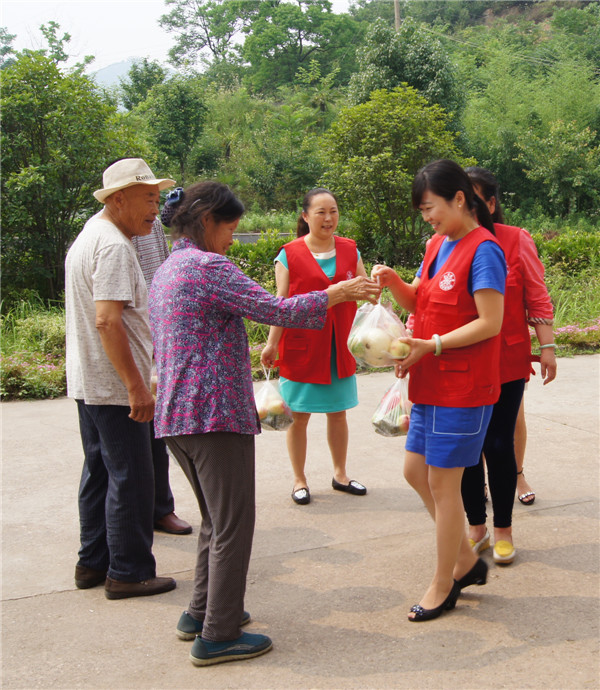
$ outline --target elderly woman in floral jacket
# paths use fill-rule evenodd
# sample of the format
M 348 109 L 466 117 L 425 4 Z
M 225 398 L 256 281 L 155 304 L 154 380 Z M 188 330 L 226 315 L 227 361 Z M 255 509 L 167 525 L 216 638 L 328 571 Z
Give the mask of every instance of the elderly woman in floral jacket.
M 254 528 L 255 506 L 255 435 L 261 432 L 254 400 L 247 338 L 243 318 L 273 325 L 320 329 L 325 324 L 327 309 L 340 302 L 361 299 L 376 301 L 381 288 L 365 276 L 332 284 L 324 290 L 286 299 L 272 295 L 240 271 L 226 256 L 244 207 L 227 186 L 216 182 L 196 183 L 167 202 L 166 209 L 175 242 L 172 253 L 156 273 L 150 292 L 150 315 L 158 380 L 155 423 L 156 435 L 163 438 L 183 468 L 197 496 L 202 516 L 193 593 L 189 609 L 182 614 L 176 632 L 183 640 L 196 638 L 190 656 L 197 666 L 253 657 L 266 652 L 273 646 L 268 636 L 241 632 L 240 625 L 250 622 L 250 615 L 244 611 L 244 596 Z

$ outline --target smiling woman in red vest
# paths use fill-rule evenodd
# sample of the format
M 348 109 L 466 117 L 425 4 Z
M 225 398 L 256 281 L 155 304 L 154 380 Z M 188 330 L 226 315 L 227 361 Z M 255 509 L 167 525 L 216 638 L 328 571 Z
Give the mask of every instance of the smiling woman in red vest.
M 532 357 L 529 323 L 535 328 L 540 345 L 541 374 L 545 385 L 555 378 L 557 369 L 553 331 L 553 308 L 544 280 L 544 268 L 539 259 L 533 239 L 524 229 L 503 224 L 503 216 L 499 201 L 498 183 L 490 171 L 476 166 L 466 170 L 477 194 L 486 204 L 494 222 L 496 236 L 505 253 L 508 270 L 501 341 L 500 373 L 501 391 L 499 401 L 495 404 L 483 447 L 493 510 L 494 539 L 493 558 L 496 563 L 507 565 L 513 562 L 516 554 L 512 534 L 512 514 L 518 471 L 514 440 L 516 422 L 522 402 L 525 384 L 530 378 Z M 465 470 L 462 482 L 462 496 L 469 524 L 470 543 L 477 554 L 490 546 L 490 534 L 486 527 L 484 462 L 482 457 L 478 464 Z M 528 504 L 521 493 L 521 501 Z
M 264 366 L 280 366 L 280 392 L 292 411 L 294 420 L 287 433 L 287 444 L 294 475 L 292 498 L 297 504 L 309 504 L 310 496 L 305 470 L 307 447 L 307 426 L 312 413 L 327 413 L 327 438 L 334 466 L 333 489 L 363 496 L 367 491 L 363 485 L 349 478 L 346 472 L 348 433 L 346 410 L 358 405 L 355 374 L 356 363 L 346 344 L 356 310 L 356 302 L 345 302 L 329 310 L 325 327 L 320 331 L 271 327 L 268 340 L 260 358 Z M 333 194 L 325 189 L 316 187 L 305 195 L 297 229 L 298 239 L 286 244 L 275 259 L 277 294 L 285 297 L 324 289 L 331 284 L 367 274 L 353 240 L 335 235 L 339 217 L 337 202 Z
M 428 241 L 423 263 L 412 285 L 407 284 L 389 267 L 378 265 L 373 268 L 372 276 L 389 288 L 400 305 L 414 314 L 414 337 L 404 339 L 411 347 L 411 354 L 396 366 L 397 374 L 404 377 L 409 369 L 409 396 L 413 404 L 410 427 L 406 440 L 404 476 L 422 499 L 436 524 L 437 560 L 434 577 L 419 603 L 410 609 L 409 620 L 415 622 L 430 620 L 455 607 L 461 589 L 471 584 L 485 584 L 488 566 L 472 552 L 464 527 L 461 484 L 464 468 L 478 463 L 492 408 L 500 393 L 499 358 L 499 335 L 502 324 L 506 270 L 504 255 L 493 234 L 493 224 L 486 206 L 475 194 L 469 178 L 459 165 L 449 160 L 438 160 L 418 171 L 413 183 L 412 202 L 433 229 L 435 235 Z

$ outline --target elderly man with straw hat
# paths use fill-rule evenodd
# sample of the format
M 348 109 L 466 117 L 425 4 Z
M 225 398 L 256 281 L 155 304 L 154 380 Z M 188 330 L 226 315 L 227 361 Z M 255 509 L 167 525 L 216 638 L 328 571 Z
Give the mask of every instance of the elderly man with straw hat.
M 103 172 L 103 188 L 94 192 L 95 198 L 105 206 L 86 223 L 67 254 L 65 268 L 67 371 L 68 396 L 76 399 L 84 459 L 79 491 L 80 539 L 79 559 L 75 571 L 75 585 L 82 589 L 104 584 L 106 598 L 113 599 L 153 595 L 173 590 L 177 583 L 170 577 L 156 577 L 156 563 L 152 553 L 154 484 L 149 423 L 154 414 L 154 400 L 150 390 L 152 346 L 148 317 L 146 285 L 131 238 L 149 234 L 159 210 L 159 192 L 175 183 L 170 179 L 157 179 L 143 159 L 128 158 L 115 162 Z

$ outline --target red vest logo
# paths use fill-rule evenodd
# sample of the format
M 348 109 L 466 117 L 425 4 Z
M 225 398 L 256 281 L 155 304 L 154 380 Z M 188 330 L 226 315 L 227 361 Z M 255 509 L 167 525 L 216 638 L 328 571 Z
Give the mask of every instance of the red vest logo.
M 442 290 L 447 291 L 452 290 L 456 282 L 456 278 L 454 272 L 447 272 L 442 275 L 439 282 L 439 285 Z
M 354 276 L 353 272 L 349 270 L 346 274 L 348 280 L 352 279 Z

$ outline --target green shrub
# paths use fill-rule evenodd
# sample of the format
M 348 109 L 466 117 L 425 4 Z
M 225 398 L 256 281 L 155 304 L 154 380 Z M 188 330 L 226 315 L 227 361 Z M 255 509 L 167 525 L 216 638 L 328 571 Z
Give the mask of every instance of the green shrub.
M 566 217 L 552 217 L 539 213 L 533 214 L 525 213 L 519 210 L 515 211 L 505 209 L 506 223 L 510 225 L 526 228 L 531 234 L 541 234 L 545 235 L 557 233 L 570 232 L 575 232 L 592 233 L 597 232 L 600 222 L 600 211 L 596 212 L 595 218 L 593 214 L 572 214 Z
M 29 316 L 19 320 L 15 324 L 15 328 L 18 329 L 19 337 L 19 342 L 26 343 L 35 344 L 35 349 L 43 354 L 52 355 L 60 355 L 65 353 L 65 320 L 64 313 L 57 311 L 52 311 L 46 313 L 40 312 L 35 315 Z
M 297 220 L 299 213 L 280 212 L 276 211 L 267 212 L 247 211 L 241 218 L 237 230 L 240 233 L 268 233 L 273 231 L 280 233 L 295 233 Z
M 275 275 L 274 260 L 282 245 L 294 238 L 292 235 L 282 238 L 277 230 L 271 229 L 261 235 L 256 243 L 242 243 L 236 240 L 228 252 L 228 257 L 237 264 L 243 272 L 271 292 L 275 294 Z
M 557 265 L 563 273 L 571 274 L 580 272 L 585 269 L 592 267 L 600 268 L 600 233 L 594 233 L 568 230 L 557 234 L 536 233 L 532 235 L 537 247 L 540 258 L 546 267 Z
M 66 377 L 64 357 L 44 355 L 36 352 L 15 351 L 8 355 L 0 354 L 0 395 L 2 399 L 53 398 L 66 394 Z

